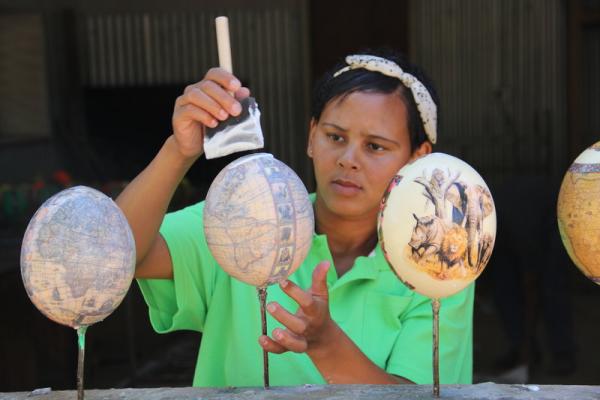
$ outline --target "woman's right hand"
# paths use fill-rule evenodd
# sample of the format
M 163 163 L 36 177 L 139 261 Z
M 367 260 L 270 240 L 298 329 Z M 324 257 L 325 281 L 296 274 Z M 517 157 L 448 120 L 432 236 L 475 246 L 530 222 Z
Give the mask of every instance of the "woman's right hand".
M 183 94 L 176 99 L 172 120 L 174 137 L 181 155 L 186 158 L 197 158 L 203 153 L 203 144 L 205 127 L 215 127 L 217 123 L 230 117 L 240 115 L 241 109 L 240 100 L 250 95 L 249 88 L 242 87 L 240 81 L 232 74 L 221 68 L 211 68 L 201 81 L 186 87 Z

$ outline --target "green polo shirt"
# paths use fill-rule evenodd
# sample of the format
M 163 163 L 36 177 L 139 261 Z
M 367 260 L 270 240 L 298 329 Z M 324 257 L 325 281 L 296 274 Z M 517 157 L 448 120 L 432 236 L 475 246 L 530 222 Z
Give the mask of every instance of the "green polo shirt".
M 263 382 L 262 371 L 262 350 L 257 341 L 261 333 L 260 311 L 256 288 L 229 277 L 217 264 L 208 249 L 202 227 L 203 202 L 166 216 L 160 231 L 168 246 L 173 263 L 174 280 L 137 280 L 148 306 L 152 326 L 159 334 L 183 329 L 203 332 L 193 382 L 193 386 L 261 386 Z M 330 295 L 330 310 L 332 318 L 373 362 L 388 372 L 421 384 L 432 383 L 432 313 L 430 300 L 411 291 L 397 279 L 385 261 L 378 245 L 369 257 L 358 257 L 351 270 L 338 279 L 335 268 L 330 268 L 327 278 Z M 440 383 L 468 384 L 472 379 L 472 319 L 474 284 L 463 291 L 441 301 L 440 322 Z M 280 355 L 269 354 L 271 385 L 325 384 L 324 380 L 307 355 L 288 352 Z M 314 235 L 312 246 L 304 262 L 289 279 L 303 288 L 310 288 L 314 266 L 322 260 L 332 260 L 325 235 Z M 298 305 L 283 293 L 277 285 L 268 287 L 268 301 L 276 301 L 294 313 Z M 268 314 L 268 332 L 281 325 Z

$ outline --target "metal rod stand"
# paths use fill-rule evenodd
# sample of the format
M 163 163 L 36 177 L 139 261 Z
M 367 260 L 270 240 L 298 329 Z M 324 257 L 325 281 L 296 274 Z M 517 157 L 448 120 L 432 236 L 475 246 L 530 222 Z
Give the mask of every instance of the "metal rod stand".
M 439 299 L 432 299 L 433 319 L 433 382 L 434 380 L 433 388 L 433 393 L 434 397 L 439 397 L 440 393 L 439 372 L 439 317 L 440 303 Z
M 84 368 L 85 346 L 85 337 L 87 326 L 82 326 L 77 328 L 78 344 L 78 354 L 77 377 L 77 400 L 84 400 Z
M 257 288 L 260 305 L 261 316 L 262 328 L 262 334 L 267 335 L 266 305 L 267 293 L 267 287 L 260 287 L 262 288 Z M 267 389 L 269 388 L 269 367 L 268 352 L 263 349 L 263 372 L 264 388 Z

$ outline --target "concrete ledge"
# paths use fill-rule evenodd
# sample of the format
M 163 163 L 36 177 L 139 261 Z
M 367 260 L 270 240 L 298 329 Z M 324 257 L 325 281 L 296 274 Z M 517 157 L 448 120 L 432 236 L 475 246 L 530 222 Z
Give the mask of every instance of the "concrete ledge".
M 246 400 L 255 399 L 288 399 L 292 400 L 331 399 L 341 400 L 364 399 L 390 400 L 405 399 L 415 400 L 434 399 L 431 385 L 408 385 L 392 386 L 370 385 L 307 385 L 292 387 L 274 387 L 267 390 L 259 388 L 183 388 L 124 389 L 86 390 L 85 400 L 119 400 L 132 399 L 147 400 L 188 399 L 201 400 L 224 399 Z M 491 383 L 483 383 L 474 385 L 442 385 L 440 399 L 499 400 L 541 399 L 588 400 L 600 400 L 600 386 L 523 385 L 503 385 Z M 29 392 L 0 393 L 0 400 L 50 400 L 77 399 L 76 391 L 52 391 L 45 394 L 33 395 Z

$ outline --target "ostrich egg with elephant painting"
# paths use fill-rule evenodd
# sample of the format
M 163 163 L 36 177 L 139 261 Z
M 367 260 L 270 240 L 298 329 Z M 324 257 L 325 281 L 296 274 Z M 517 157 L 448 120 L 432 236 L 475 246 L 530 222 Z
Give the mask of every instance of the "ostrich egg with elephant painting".
M 225 272 L 237 279 L 259 288 L 276 283 L 286 278 L 297 269 L 306 256 L 310 248 L 314 231 L 314 218 L 312 205 L 305 186 L 291 168 L 267 153 L 258 153 L 242 157 L 228 164 L 217 176 L 210 187 L 205 201 L 203 223 L 207 243 L 212 255 Z
M 578 156 L 565 174 L 558 197 L 557 213 L 558 225 L 563 243 L 569 255 L 577 267 L 590 279 L 597 284 L 600 284 L 600 142 L 597 142 Z
M 496 214 L 493 199 L 484 180 L 470 165 L 455 157 L 441 153 L 433 153 L 420 158 L 400 169 L 391 182 L 382 200 L 378 221 L 378 234 L 381 247 L 388 262 L 400 280 L 414 291 L 433 299 L 440 299 L 459 292 L 480 275 L 490 258 L 495 241 L 496 229 Z

